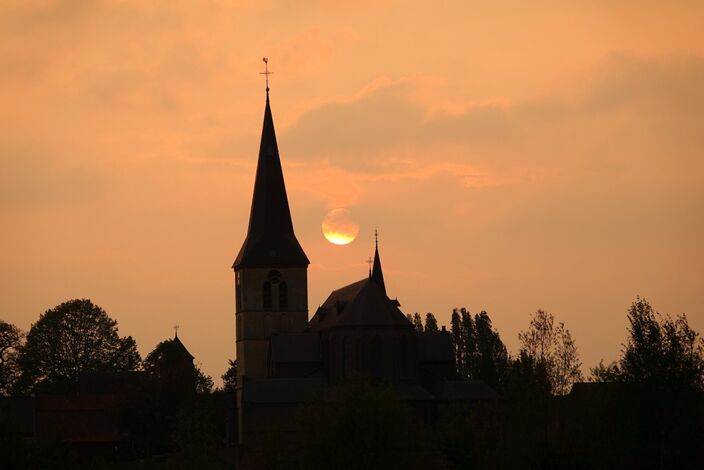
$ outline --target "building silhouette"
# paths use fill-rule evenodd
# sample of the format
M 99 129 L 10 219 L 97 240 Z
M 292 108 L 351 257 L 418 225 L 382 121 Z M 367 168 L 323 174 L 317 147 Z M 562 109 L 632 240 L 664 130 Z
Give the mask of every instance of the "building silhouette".
M 365 278 L 333 291 L 309 320 L 307 268 L 310 262 L 296 237 L 290 212 L 267 87 L 263 126 L 247 235 L 232 266 L 235 273 L 237 376 L 238 442 L 242 455 L 259 452 L 273 431 L 287 437 L 281 439 L 290 443 L 296 433 L 293 413 L 300 404 L 330 399 L 334 386 L 352 380 L 368 381 L 391 389 L 396 397 L 412 406 L 423 416 L 433 416 L 437 407 L 448 402 L 496 399 L 495 392 L 482 383 L 455 380 L 454 356 L 449 331 L 418 333 L 400 309 L 399 301 L 388 297 L 377 243 L 375 247 L 373 267 Z

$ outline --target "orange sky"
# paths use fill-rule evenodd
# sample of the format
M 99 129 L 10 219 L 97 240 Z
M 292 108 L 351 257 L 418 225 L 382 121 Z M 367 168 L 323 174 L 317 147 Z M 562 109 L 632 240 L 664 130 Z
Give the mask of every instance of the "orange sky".
M 665 313 L 687 313 L 692 327 L 704 333 L 704 143 L 704 3 L 697 1 L 488 2 L 341 1 L 3 1 L 0 5 L 0 317 L 27 330 L 43 311 L 69 298 L 89 297 L 119 322 L 120 333 L 134 335 L 144 355 L 181 324 L 180 336 L 208 373 L 219 379 L 234 352 L 233 261 L 246 231 L 264 102 L 261 56 L 270 57 L 272 105 L 296 231 L 309 259 L 310 306 L 313 310 L 331 290 L 365 276 L 376 224 L 387 286 L 407 313 L 432 311 L 445 324 L 454 306 L 488 311 L 512 353 L 532 311 L 548 309 L 573 332 L 587 372 L 600 358 L 615 359 L 626 334 L 625 311 L 638 293 Z M 319 226 L 327 210 L 346 206 L 361 225 L 357 241 L 337 247 L 324 240 Z

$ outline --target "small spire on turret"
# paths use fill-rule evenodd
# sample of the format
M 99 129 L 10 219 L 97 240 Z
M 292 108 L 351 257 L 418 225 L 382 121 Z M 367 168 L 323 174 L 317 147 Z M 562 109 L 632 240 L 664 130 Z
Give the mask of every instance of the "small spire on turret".
M 371 273 L 371 279 L 375 282 L 381 287 L 385 295 L 386 292 L 382 269 L 381 266 L 379 253 L 378 246 L 378 231 L 375 227 L 375 253 L 373 263 L 373 267 Z

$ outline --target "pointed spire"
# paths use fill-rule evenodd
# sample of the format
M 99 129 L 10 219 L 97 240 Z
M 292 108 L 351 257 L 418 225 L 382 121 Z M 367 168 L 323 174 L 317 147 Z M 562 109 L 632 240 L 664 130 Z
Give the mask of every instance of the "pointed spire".
M 371 279 L 382 288 L 385 295 L 386 293 L 385 286 L 378 248 L 378 232 L 375 227 L 375 253 L 373 263 L 373 267 L 371 273 Z
M 287 197 L 283 173 L 276 138 L 268 91 L 267 92 L 264 118 L 247 237 L 232 267 L 247 266 L 305 267 L 310 263 L 295 236 Z

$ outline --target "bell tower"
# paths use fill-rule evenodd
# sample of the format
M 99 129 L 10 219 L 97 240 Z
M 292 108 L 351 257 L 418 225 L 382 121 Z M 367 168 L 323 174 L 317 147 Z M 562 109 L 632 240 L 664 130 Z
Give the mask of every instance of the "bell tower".
M 238 384 L 243 384 L 247 378 L 265 378 L 268 373 L 269 342 L 272 335 L 278 332 L 304 332 L 308 323 L 307 272 L 309 261 L 294 233 L 275 133 L 267 85 L 265 112 L 247 235 L 232 267 L 235 273 L 236 347 L 238 366 Z

